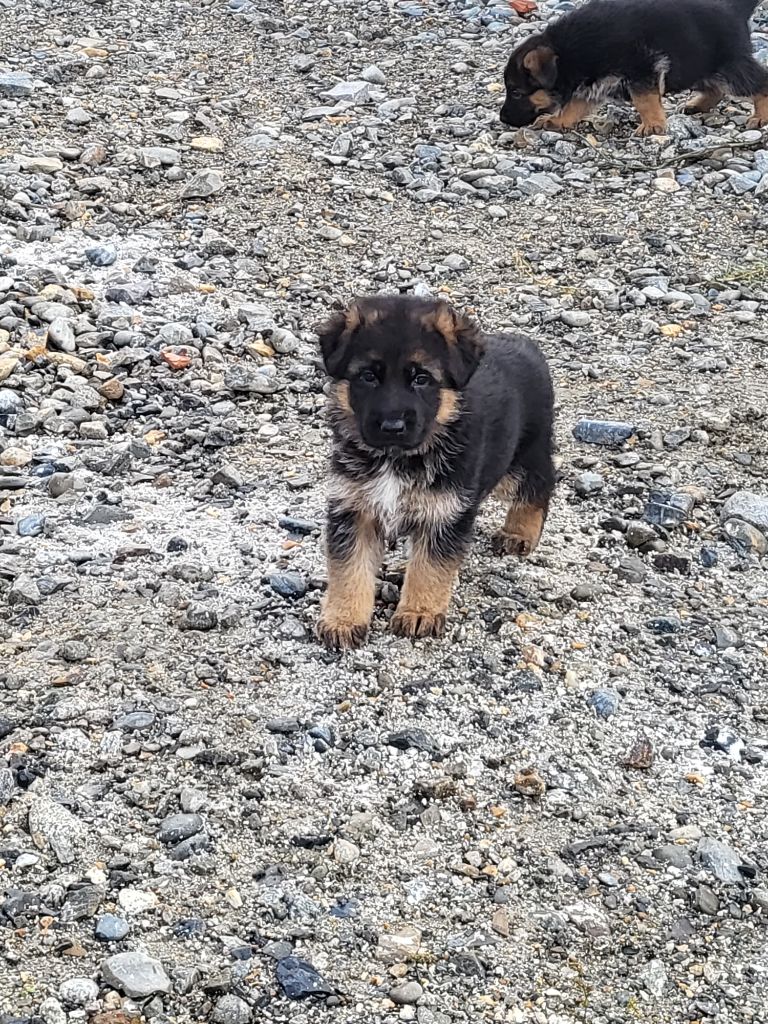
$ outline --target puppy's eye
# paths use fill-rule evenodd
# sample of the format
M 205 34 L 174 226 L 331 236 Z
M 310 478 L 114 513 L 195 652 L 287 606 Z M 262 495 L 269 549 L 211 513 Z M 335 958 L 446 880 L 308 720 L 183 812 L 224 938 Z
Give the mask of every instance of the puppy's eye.
M 374 371 L 370 369 L 363 369 L 358 375 L 358 380 L 364 384 L 375 385 L 379 383 L 379 379 Z
M 432 382 L 432 378 L 428 373 L 419 371 L 421 372 L 415 372 L 412 378 L 412 386 L 418 388 L 428 387 Z

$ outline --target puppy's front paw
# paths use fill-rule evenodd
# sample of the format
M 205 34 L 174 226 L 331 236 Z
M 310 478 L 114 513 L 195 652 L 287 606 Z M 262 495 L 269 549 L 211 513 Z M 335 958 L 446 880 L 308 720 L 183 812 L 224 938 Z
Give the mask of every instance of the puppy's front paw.
M 405 608 L 398 608 L 392 618 L 391 623 L 391 630 L 397 635 L 409 637 L 424 637 L 433 636 L 438 637 L 443 634 L 446 622 L 446 615 L 442 612 L 417 611 Z
M 341 651 L 354 649 L 360 647 L 365 641 L 368 631 L 368 623 L 352 623 L 343 619 L 323 614 L 315 626 L 316 637 L 330 650 L 337 650 Z
M 530 536 L 526 537 L 521 534 L 499 530 L 492 536 L 492 548 L 495 554 L 503 556 L 512 555 L 523 557 L 530 555 L 537 545 L 538 538 L 534 539 Z
M 556 116 L 544 116 L 537 119 L 533 127 L 537 129 L 553 131 L 563 131 L 564 127 L 563 122 Z
M 663 136 L 667 132 L 666 124 L 662 122 L 657 122 L 655 123 L 642 123 L 636 130 L 634 134 L 638 137 Z
M 748 119 L 746 123 L 746 127 L 751 130 L 754 129 L 761 129 L 768 126 L 768 119 L 755 114 Z

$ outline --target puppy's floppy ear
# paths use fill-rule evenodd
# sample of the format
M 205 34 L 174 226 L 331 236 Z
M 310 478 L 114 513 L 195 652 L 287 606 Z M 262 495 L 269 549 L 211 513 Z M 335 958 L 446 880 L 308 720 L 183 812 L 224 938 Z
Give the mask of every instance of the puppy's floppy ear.
M 539 85 L 546 89 L 552 88 L 556 83 L 558 70 L 557 65 L 557 56 L 550 46 L 540 45 L 528 51 L 523 58 L 522 65 Z
M 350 357 L 353 337 L 362 322 L 361 313 L 357 304 L 353 302 L 347 310 L 336 314 L 319 328 L 318 332 L 319 342 L 326 371 L 332 377 L 337 379 L 342 377 Z
M 483 354 L 484 347 L 479 327 L 468 318 L 458 313 L 445 302 L 440 301 L 429 315 L 427 325 L 441 335 L 446 343 L 447 353 L 447 371 L 451 386 L 459 390 L 465 387 L 478 365 Z

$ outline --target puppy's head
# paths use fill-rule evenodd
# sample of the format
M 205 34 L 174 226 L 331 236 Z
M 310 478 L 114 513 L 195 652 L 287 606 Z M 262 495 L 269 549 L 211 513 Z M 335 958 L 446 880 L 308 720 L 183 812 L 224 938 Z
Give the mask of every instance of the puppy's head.
M 531 124 L 541 115 L 556 112 L 561 107 L 555 91 L 558 75 L 558 57 L 544 35 L 538 35 L 529 38 L 515 50 L 509 59 L 504 73 L 506 96 L 500 115 L 502 122 L 513 127 L 519 127 Z
M 461 390 L 465 387 L 483 354 L 479 329 L 444 302 L 393 296 L 377 296 L 355 300 L 350 307 L 323 326 L 318 334 L 326 370 L 336 382 L 336 401 L 346 425 L 369 449 L 412 452 L 427 444 L 439 429 L 458 415 Z

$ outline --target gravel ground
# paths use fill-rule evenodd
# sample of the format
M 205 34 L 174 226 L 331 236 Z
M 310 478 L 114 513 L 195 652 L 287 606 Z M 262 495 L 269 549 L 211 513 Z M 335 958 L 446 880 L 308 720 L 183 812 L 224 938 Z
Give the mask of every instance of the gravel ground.
M 502 130 L 499 73 L 514 41 L 569 3 L 547 3 L 526 23 L 504 2 L 118 2 L 0 0 L 0 553 L 0 1021 L 4 1024 L 293 1021 L 571 1024 L 764 1021 L 768 990 L 768 743 L 767 228 L 768 138 L 745 128 L 749 107 L 727 102 L 702 120 L 673 113 L 665 139 L 635 140 L 633 111 L 609 105 L 577 134 Z M 372 639 L 359 653 L 328 655 L 311 638 L 324 578 L 321 538 L 328 434 L 313 326 L 354 292 L 445 293 L 489 328 L 525 329 L 542 343 L 556 380 L 561 483 L 540 550 L 525 564 L 493 558 L 489 538 L 502 510 L 489 504 L 456 594 L 447 638 L 410 643 L 385 632 L 401 584 L 401 551 L 384 567 Z M 756 13 L 755 50 L 768 55 L 768 11 Z

